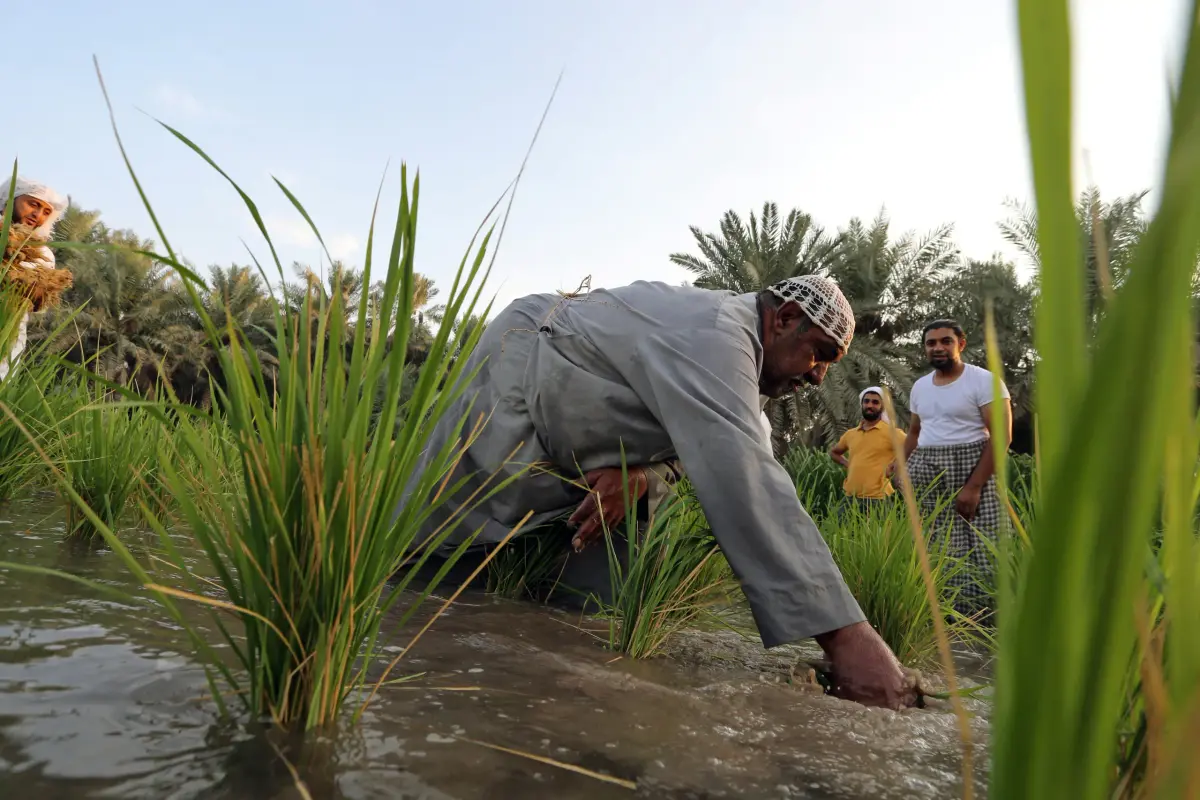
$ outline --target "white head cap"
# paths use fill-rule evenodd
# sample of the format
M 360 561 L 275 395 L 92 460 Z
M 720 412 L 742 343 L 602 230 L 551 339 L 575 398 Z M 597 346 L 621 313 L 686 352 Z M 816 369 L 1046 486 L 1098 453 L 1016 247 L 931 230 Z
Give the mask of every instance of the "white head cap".
M 878 395 L 882 404 L 883 396 L 883 391 L 881 387 L 877 386 L 870 386 L 860 392 L 859 396 L 860 404 L 861 406 L 862 401 L 868 393 L 874 393 Z M 887 410 L 882 410 L 880 420 L 891 423 L 886 411 Z
M 815 324 L 836 341 L 843 350 L 848 349 L 854 333 L 855 322 L 851 306 L 837 285 L 830 279 L 815 274 L 786 279 L 768 288 L 770 292 L 784 302 L 791 301 L 797 303 L 801 309 Z
M 54 225 L 67 208 L 67 200 L 49 186 L 18 176 L 13 193 L 13 197 L 30 196 L 48 203 L 53 209 L 49 219 L 37 229 L 38 234 L 48 239 L 52 232 Z M 0 185 L 0 211 L 5 213 L 10 189 L 11 179 L 6 179 Z

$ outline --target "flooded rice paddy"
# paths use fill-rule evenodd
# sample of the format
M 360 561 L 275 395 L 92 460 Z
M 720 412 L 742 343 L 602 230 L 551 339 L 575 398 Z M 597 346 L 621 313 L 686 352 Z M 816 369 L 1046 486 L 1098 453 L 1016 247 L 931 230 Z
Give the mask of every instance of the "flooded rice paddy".
M 813 648 L 791 647 L 765 652 L 755 637 L 727 629 L 690 632 L 674 644 L 670 656 L 645 662 L 617 659 L 587 630 L 601 627 L 567 612 L 465 594 L 420 642 L 400 670 L 422 676 L 382 690 L 358 724 L 297 740 L 235 720 L 221 720 L 186 636 L 145 600 L 115 601 L 60 577 L 0 571 L 0 798 L 197 798 L 231 800 L 278 798 L 457 798 L 933 798 L 961 796 L 961 744 L 948 703 L 896 713 L 837 700 L 786 681 L 797 656 L 819 656 Z M 65 571 L 143 597 L 114 554 L 65 543 L 58 499 L 40 495 L 0 507 L 0 559 Z M 977 750 L 976 794 L 986 792 L 987 702 L 968 698 Z M 383 656 L 391 658 L 412 634 L 388 630 Z M 126 540 L 152 564 L 149 536 L 129 530 Z M 626 783 L 605 782 L 528 756 L 573 765 Z

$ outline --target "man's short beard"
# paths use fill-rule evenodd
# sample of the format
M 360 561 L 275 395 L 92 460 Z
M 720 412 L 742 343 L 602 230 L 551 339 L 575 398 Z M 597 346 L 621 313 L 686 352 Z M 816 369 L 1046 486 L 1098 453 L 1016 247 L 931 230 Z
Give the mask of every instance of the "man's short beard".
M 878 420 L 881 416 L 881 412 L 877 411 L 869 411 L 863 410 L 862 415 L 863 419 L 870 421 L 874 421 Z
M 943 361 L 938 362 L 931 359 L 929 363 L 932 368 L 938 371 L 944 372 L 949 371 L 955 368 L 959 360 L 952 358 L 948 358 Z

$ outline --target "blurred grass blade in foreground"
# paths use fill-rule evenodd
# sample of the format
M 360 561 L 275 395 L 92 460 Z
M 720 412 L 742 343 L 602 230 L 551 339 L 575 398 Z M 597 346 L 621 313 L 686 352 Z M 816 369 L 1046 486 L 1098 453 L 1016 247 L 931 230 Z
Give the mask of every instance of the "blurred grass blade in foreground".
M 1164 487 L 1175 538 L 1193 540 L 1190 518 L 1186 531 L 1170 511 L 1175 484 L 1193 480 L 1198 452 L 1167 444 L 1195 409 L 1194 328 L 1190 293 L 1200 235 L 1200 41 L 1196 36 L 1197 7 L 1189 7 L 1187 48 L 1158 209 L 1123 281 L 1101 319 L 1094 348 L 1084 346 L 1083 315 L 1087 300 L 1075 224 L 1070 212 L 1072 151 L 1068 9 L 1066 0 L 1019 0 L 1019 11 L 1027 118 L 1039 218 L 1042 290 L 1037 319 L 1039 437 L 1043 472 L 1041 502 L 1030 536 L 1033 546 L 1015 592 L 1003 598 L 994 725 L 993 797 L 1002 798 L 1103 798 L 1112 790 L 1118 722 L 1125 704 L 1126 669 L 1136 644 L 1137 619 L 1143 614 L 1146 556 Z M 1196 723 L 1197 618 L 1171 618 L 1171 653 L 1165 674 L 1171 700 L 1158 736 L 1158 775 L 1150 777 L 1154 797 L 1185 797 L 1185 761 L 1194 759 L 1194 746 L 1180 747 L 1188 726 Z M 1171 580 L 1167 615 L 1196 613 L 1195 541 L 1168 546 L 1165 571 Z

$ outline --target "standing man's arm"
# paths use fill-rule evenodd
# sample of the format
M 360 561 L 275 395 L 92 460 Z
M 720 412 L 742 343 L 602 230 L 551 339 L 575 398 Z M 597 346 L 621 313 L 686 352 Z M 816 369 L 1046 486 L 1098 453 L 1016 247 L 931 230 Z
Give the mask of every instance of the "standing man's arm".
M 914 412 L 911 416 L 910 427 L 904 443 L 904 455 L 906 462 L 917 447 L 921 428 L 921 423 L 919 415 Z
M 956 511 L 968 520 L 973 519 L 977 510 L 983 488 L 995 472 L 995 457 L 994 448 L 989 441 L 973 471 L 963 486 L 956 500 Z M 989 403 L 980 407 L 981 418 L 988 430 L 992 430 L 991 426 L 993 409 L 1003 415 L 1001 426 L 1005 439 L 1004 443 L 1006 451 L 1011 444 L 1012 436 L 1012 425 L 1011 402 L 1009 398 L 1003 398 L 1000 404 Z
M 902 453 L 906 446 L 907 440 L 906 435 L 903 429 L 897 427 L 894 430 L 894 436 L 896 441 L 900 446 Z M 895 476 L 896 464 L 894 458 L 889 464 L 886 470 L 886 477 L 890 480 Z
M 833 461 L 844 467 L 849 467 L 849 460 L 845 457 L 845 453 L 850 449 L 846 443 L 846 435 L 844 434 L 830 451 L 830 455 Z

